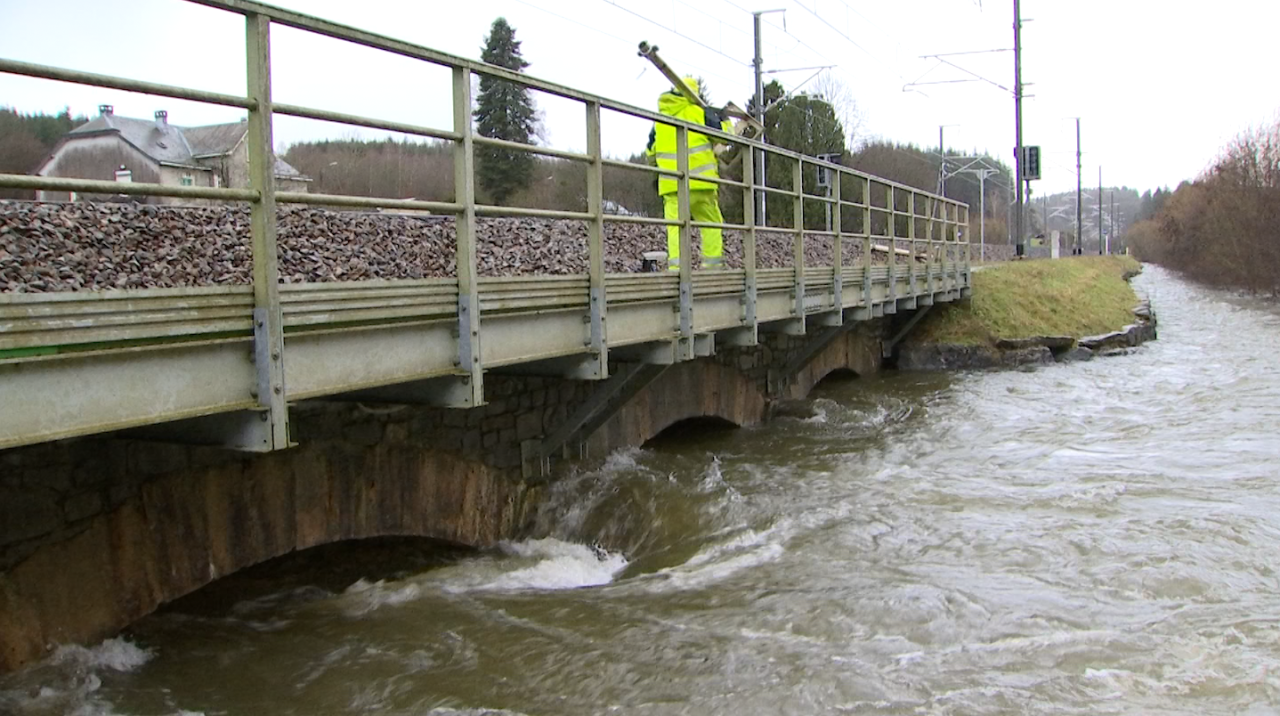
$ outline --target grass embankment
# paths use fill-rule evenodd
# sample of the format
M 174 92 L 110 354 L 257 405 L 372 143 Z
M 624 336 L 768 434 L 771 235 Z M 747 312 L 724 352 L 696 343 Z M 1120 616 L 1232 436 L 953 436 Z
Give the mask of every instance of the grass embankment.
M 973 274 L 974 296 L 967 302 L 942 305 L 930 312 L 908 338 L 911 343 L 977 345 L 992 344 L 999 338 L 1023 338 L 1037 336 L 1071 336 L 1076 338 L 1114 331 L 1134 322 L 1132 311 L 1138 301 L 1124 276 L 1139 269 L 1138 261 L 1126 256 L 1088 256 L 1053 260 L 1020 261 L 991 265 Z

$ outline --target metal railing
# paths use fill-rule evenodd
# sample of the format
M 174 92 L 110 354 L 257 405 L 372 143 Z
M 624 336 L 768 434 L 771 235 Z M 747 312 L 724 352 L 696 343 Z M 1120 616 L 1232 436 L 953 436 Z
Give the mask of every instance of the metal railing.
M 844 308 L 844 240 L 861 241 L 862 305 L 871 306 L 873 253 L 886 256 L 890 300 L 895 300 L 903 253 L 910 294 L 927 292 L 949 264 L 958 283 L 970 260 L 967 238 L 968 208 L 965 204 L 851 169 L 511 71 L 320 19 L 248 0 L 186 0 L 245 17 L 247 92 L 239 96 L 1 59 L 0 72 L 209 103 L 248 111 L 249 188 L 175 186 L 0 174 L 0 187 L 24 189 L 250 202 L 253 271 L 252 318 L 256 406 L 269 430 L 261 449 L 277 449 L 289 445 L 285 381 L 286 312 L 282 305 L 276 235 L 276 203 L 338 207 L 422 210 L 456 216 L 456 366 L 468 393 L 462 404 L 482 404 L 481 290 L 476 261 L 477 217 L 503 216 L 577 220 L 587 223 L 588 352 L 594 362 L 590 377 L 607 378 L 605 221 L 679 227 L 681 255 L 692 258 L 693 230 L 714 227 L 742 232 L 743 271 L 727 273 L 718 290 L 737 290 L 743 301 L 742 325 L 755 333 L 760 275 L 757 265 L 757 232 L 782 230 L 793 234 L 794 255 L 790 281 L 794 299 L 793 315 L 802 322 L 806 314 L 806 282 L 812 278 L 831 286 L 835 313 Z M 452 74 L 452 128 L 443 129 L 273 102 L 270 41 L 272 25 L 285 26 L 449 68 Z M 394 199 L 281 191 L 274 186 L 273 115 L 284 115 L 402 133 L 452 143 L 455 193 L 452 202 Z M 472 78 L 478 74 L 581 103 L 586 117 L 586 152 L 580 153 L 477 136 L 472 121 Z M 477 203 L 475 185 L 475 149 L 479 144 L 586 164 L 586 212 L 494 206 Z M 714 224 L 691 220 L 688 136 L 692 131 L 741 149 L 742 179 L 695 177 L 742 194 L 743 222 Z M 605 111 L 676 126 L 678 157 L 676 170 L 628 163 L 603 156 L 600 115 Z M 604 213 L 604 167 L 612 167 L 672 177 L 678 181 L 679 214 L 676 220 Z M 691 259 L 679 263 L 677 360 L 694 357 L 694 272 Z M 792 201 L 790 226 L 769 227 L 754 213 L 758 193 Z M 751 158 L 758 154 L 791 167 L 791 187 L 774 187 L 755 175 Z M 825 236 L 834 243 L 833 266 L 816 270 L 805 265 L 806 236 Z M 832 218 L 826 231 L 805 230 L 806 204 L 828 207 Z M 828 193 L 815 194 L 804 191 L 804 172 L 821 168 L 833 177 Z M 655 286 L 670 279 L 664 276 L 648 276 Z M 781 276 L 770 274 L 767 280 L 775 289 Z

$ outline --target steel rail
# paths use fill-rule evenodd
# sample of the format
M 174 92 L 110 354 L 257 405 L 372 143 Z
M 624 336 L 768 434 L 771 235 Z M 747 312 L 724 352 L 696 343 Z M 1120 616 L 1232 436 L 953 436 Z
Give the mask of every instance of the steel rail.
M 257 108 L 257 102 L 244 96 L 231 95 L 93 73 L 0 58 L 0 72 L 59 81 L 70 83 L 115 89 L 253 110 Z
M 256 190 L 219 187 L 176 186 L 146 183 L 122 182 L 24 175 L 0 174 L 0 187 L 7 188 L 35 190 L 47 190 L 116 195 L 164 196 L 177 198 L 214 199 L 257 202 L 261 195 Z
M 456 142 L 461 136 L 455 132 L 394 121 L 382 120 L 356 115 L 312 108 L 296 105 L 273 102 L 272 109 L 273 113 L 297 117 L 383 130 Z

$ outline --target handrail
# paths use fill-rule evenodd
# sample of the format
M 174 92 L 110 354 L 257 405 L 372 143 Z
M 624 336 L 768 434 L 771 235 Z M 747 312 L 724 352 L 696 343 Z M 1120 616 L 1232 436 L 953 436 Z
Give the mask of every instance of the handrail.
M 931 282 L 934 266 L 955 267 L 957 286 L 961 263 L 968 264 L 968 205 L 899 182 L 523 74 L 253 0 L 185 0 L 245 17 L 246 94 L 230 95 L 0 58 L 0 72 L 236 107 L 248 111 L 246 140 L 251 184 L 246 188 L 184 186 L 0 174 L 0 188 L 250 202 L 253 273 L 254 383 L 245 390 L 256 398 L 265 435 L 259 449 L 276 449 L 289 445 L 285 381 L 285 323 L 277 263 L 277 203 L 423 211 L 454 216 L 455 250 L 451 300 L 457 300 L 455 370 L 464 387 L 460 405 L 483 403 L 480 320 L 482 305 L 476 254 L 479 217 L 526 217 L 578 221 L 587 224 L 588 271 L 587 377 L 608 377 L 607 310 L 604 233 L 606 222 L 677 227 L 682 255 L 692 257 L 694 229 L 719 228 L 742 232 L 742 328 L 757 327 L 757 277 L 763 277 L 771 293 L 783 281 L 790 287 L 788 331 L 804 330 L 807 315 L 805 249 L 806 236 L 835 237 L 832 272 L 833 320 L 842 320 L 845 237 L 862 241 L 861 275 L 872 276 L 873 239 L 928 246 L 931 267 L 922 274 Z M 272 23 L 449 68 L 452 78 L 452 127 L 445 129 L 272 101 L 270 31 Z M 454 193 L 451 202 L 323 194 L 283 190 L 277 186 L 272 134 L 275 114 L 384 130 L 440 140 L 453 145 Z M 586 151 L 571 151 L 477 136 L 472 115 L 473 75 L 497 78 L 532 90 L 580 102 L 586 111 Z M 479 204 L 475 195 L 476 146 L 501 148 L 586 164 L 585 212 Z M 604 157 L 600 134 L 603 109 L 676 128 L 676 169 L 629 163 Z M 603 168 L 624 168 L 676 180 L 677 219 L 605 214 Z M 688 161 L 691 132 L 738 148 L 742 180 L 693 175 Z M 704 181 L 742 194 L 743 223 L 694 221 L 691 213 L 690 188 L 694 181 Z M 691 261 L 683 261 L 677 275 L 660 279 L 678 287 L 678 359 L 695 357 L 694 280 Z M 756 233 L 789 233 L 791 266 L 779 275 L 758 267 Z M 753 158 L 759 154 L 790 169 L 785 187 L 768 186 L 767 177 L 757 176 Z M 756 216 L 756 198 L 769 195 L 787 208 L 784 226 L 768 226 L 767 216 Z M 824 168 L 834 177 L 823 195 L 804 191 L 804 173 L 810 166 Z M 914 260 L 906 267 L 899 266 L 896 251 L 888 251 L 887 277 L 906 269 L 914 293 L 917 274 Z M 828 218 L 824 231 L 806 230 L 806 214 L 819 204 Z M 871 279 L 863 279 L 861 305 L 871 311 Z M 897 301 L 897 280 L 888 278 L 887 301 Z M 841 215 L 845 206 L 859 210 L 851 217 Z M 859 225 L 846 232 L 844 217 Z

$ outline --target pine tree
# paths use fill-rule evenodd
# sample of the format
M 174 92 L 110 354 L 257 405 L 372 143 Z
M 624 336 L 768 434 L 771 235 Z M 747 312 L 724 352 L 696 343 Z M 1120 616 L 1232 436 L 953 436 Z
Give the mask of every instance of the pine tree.
M 511 82 L 481 75 L 475 113 L 478 133 L 483 136 L 531 145 L 536 126 L 536 111 L 529 90 Z M 534 157 L 527 152 L 478 145 L 475 150 L 479 183 L 497 204 L 502 204 L 515 192 L 529 185 L 534 167 Z M 482 61 L 519 72 L 530 65 L 521 56 L 519 41 L 515 40 L 514 29 L 500 16 L 493 23 L 481 55 Z

